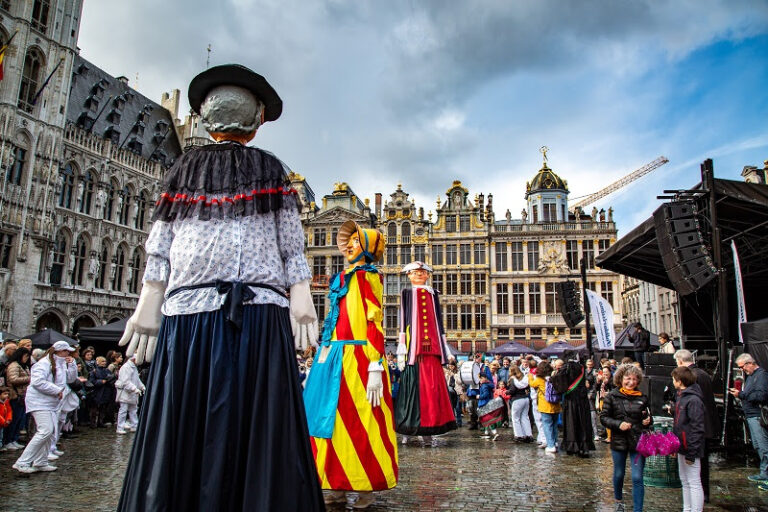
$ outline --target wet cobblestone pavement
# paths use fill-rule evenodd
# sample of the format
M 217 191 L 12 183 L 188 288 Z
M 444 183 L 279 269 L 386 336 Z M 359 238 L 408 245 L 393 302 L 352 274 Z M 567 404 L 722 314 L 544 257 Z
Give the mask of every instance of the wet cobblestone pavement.
M 501 437 L 495 442 L 479 439 L 477 433 L 462 429 L 440 438 L 444 445 L 436 448 L 424 447 L 415 442 L 406 446 L 400 445 L 400 479 L 396 489 L 379 494 L 376 504 L 367 509 L 373 511 L 457 510 L 503 511 L 612 511 L 611 461 L 608 446 L 600 442 L 595 455 L 588 459 L 546 454 L 531 444 L 513 444 L 511 429 L 500 429 Z M 80 511 L 95 512 L 115 510 L 133 435 L 116 435 L 113 429 L 84 429 L 76 439 L 62 441 L 60 448 L 67 452 L 56 462 L 57 472 L 22 475 L 10 468 L 20 452 L 0 452 L 0 510 L 9 512 L 24 511 Z M 768 511 L 768 495 L 746 481 L 746 475 L 754 473 L 756 468 L 732 463 L 712 465 L 712 503 L 705 507 L 705 511 Z M 681 489 L 646 488 L 645 510 L 652 512 L 678 511 L 682 509 Z M 627 479 L 625 486 L 625 505 L 631 511 L 631 482 Z M 341 511 L 344 507 L 338 506 L 329 511 Z

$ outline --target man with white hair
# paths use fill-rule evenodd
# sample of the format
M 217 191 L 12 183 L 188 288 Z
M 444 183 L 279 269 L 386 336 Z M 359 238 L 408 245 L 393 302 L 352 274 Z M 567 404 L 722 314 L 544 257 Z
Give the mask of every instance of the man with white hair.
M 693 355 L 690 351 L 682 349 L 675 352 L 673 356 L 676 362 L 677 366 L 685 366 L 692 370 L 696 378 L 696 384 L 700 389 L 706 413 L 705 418 L 705 440 L 704 455 L 701 460 L 701 479 L 704 495 L 705 502 L 709 503 L 709 463 L 708 456 L 713 447 L 717 445 L 720 429 L 720 424 L 717 412 L 713 390 L 712 380 L 709 374 L 704 370 L 696 366 Z
M 760 423 L 760 405 L 768 402 L 768 373 L 763 369 L 759 367 L 754 359 L 750 354 L 745 353 L 736 358 L 736 366 L 745 373 L 745 380 L 742 389 L 730 388 L 729 392 L 735 397 L 741 399 L 741 404 L 750 433 L 753 446 L 758 453 L 760 461 L 760 473 L 748 476 L 749 481 L 758 483 L 761 489 L 768 490 L 768 431 Z

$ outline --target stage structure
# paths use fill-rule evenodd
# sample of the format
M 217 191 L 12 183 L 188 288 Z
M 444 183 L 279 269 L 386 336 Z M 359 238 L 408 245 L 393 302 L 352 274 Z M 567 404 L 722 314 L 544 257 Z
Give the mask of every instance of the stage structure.
M 756 320 L 768 317 L 768 299 L 764 298 L 768 285 L 768 186 L 764 185 L 714 178 L 712 160 L 708 159 L 701 166 L 702 182 L 687 190 L 667 190 L 658 198 L 668 200 L 649 218 L 631 231 L 595 260 L 599 267 L 668 288 L 675 288 L 680 293 L 679 310 L 683 348 L 697 351 L 702 362 L 711 361 L 714 373 L 716 390 L 723 392 L 728 373 L 729 350 L 743 351 L 739 339 L 735 273 L 731 243 L 737 246 L 741 268 L 747 319 Z

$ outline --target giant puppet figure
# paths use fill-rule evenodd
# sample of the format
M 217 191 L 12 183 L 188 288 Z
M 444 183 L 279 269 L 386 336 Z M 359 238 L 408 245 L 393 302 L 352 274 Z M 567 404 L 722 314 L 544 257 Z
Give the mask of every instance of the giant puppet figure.
M 372 264 L 380 259 L 384 251 L 384 237 L 378 230 L 362 228 L 351 220 L 341 226 L 337 235 L 337 245 L 352 267 L 333 277 L 329 290 L 330 308 L 324 322 L 319 351 L 308 378 L 304 394 L 311 440 L 320 481 L 325 493 L 326 503 L 346 502 L 347 507 L 365 508 L 375 501 L 372 492 L 393 488 L 396 484 L 398 471 L 397 446 L 394 430 L 392 397 L 389 384 L 388 367 L 383 361 L 385 350 L 382 322 L 382 276 Z
M 404 435 L 403 444 L 407 443 L 407 436 L 412 435 L 430 436 L 444 433 L 457 428 L 442 366 L 448 363 L 449 353 L 442 323 L 442 316 L 437 292 L 426 284 L 432 269 L 425 263 L 417 261 L 403 267 L 412 285 L 401 292 L 400 323 L 400 338 L 398 348 L 398 357 L 403 368 L 395 410 L 396 431 Z
M 147 260 L 143 286 L 136 311 L 128 321 L 121 345 L 128 344 L 127 355 L 136 354 L 138 363 L 152 360 L 146 395 L 118 506 L 119 511 L 213 511 L 324 510 L 312 454 L 294 352 L 289 312 L 302 324 L 316 320 L 309 287 L 310 272 L 304 254 L 304 240 L 295 191 L 289 187 L 283 162 L 268 152 L 247 145 L 263 122 L 278 119 L 283 105 L 278 95 L 263 77 L 238 64 L 209 68 L 191 81 L 188 101 L 216 143 L 196 148 L 181 156 L 163 178 L 162 193 L 153 213 L 154 223 L 146 244 Z

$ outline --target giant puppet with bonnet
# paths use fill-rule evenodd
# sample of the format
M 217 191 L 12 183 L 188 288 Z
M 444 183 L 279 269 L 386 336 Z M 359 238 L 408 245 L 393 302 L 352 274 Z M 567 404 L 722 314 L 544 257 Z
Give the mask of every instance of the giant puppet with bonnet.
M 310 446 L 296 364 L 289 311 L 299 323 L 308 324 L 316 320 L 309 289 L 310 271 L 304 256 L 304 239 L 295 191 L 289 187 L 283 162 L 264 150 L 246 146 L 263 122 L 276 120 L 282 112 L 282 100 L 262 76 L 238 64 L 210 68 L 194 78 L 189 86 L 189 101 L 216 143 L 194 148 L 179 158 L 163 179 L 162 192 L 153 215 L 154 223 L 146 243 L 147 261 L 139 303 L 120 342 L 139 362 L 152 361 L 147 390 L 118 508 L 122 511 L 220 511 L 323 510 L 322 498 Z
M 358 509 L 367 507 L 375 500 L 372 492 L 390 489 L 396 485 L 398 470 L 397 446 L 393 421 L 393 407 L 387 365 L 383 363 L 385 348 L 382 324 L 382 276 L 373 265 L 384 254 L 384 236 L 377 230 L 363 228 L 351 220 L 341 226 L 337 235 L 337 245 L 350 264 L 350 268 L 334 276 L 329 291 L 330 308 L 323 325 L 320 349 L 308 377 L 304 395 L 311 439 L 318 473 L 327 503 L 340 502 Z
M 407 443 L 407 436 L 414 435 L 428 436 L 441 434 L 457 428 L 454 412 L 451 404 L 443 369 L 450 355 L 442 322 L 442 315 L 437 291 L 426 284 L 433 269 L 425 263 L 416 260 L 403 268 L 412 286 L 401 291 L 400 332 L 398 348 L 398 360 L 403 369 L 395 409 L 396 431 L 404 435 L 403 443 Z

